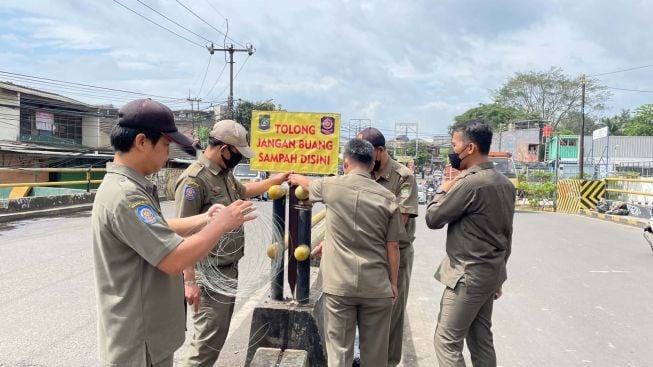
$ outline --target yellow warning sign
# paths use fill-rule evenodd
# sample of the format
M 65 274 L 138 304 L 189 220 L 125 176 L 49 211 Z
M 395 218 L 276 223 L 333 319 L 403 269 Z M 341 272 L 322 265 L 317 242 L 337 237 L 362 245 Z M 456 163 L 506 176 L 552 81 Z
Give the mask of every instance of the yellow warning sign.
M 336 174 L 338 169 L 339 138 L 340 128 L 340 113 L 305 113 L 278 111 L 253 111 L 251 125 L 251 147 L 257 154 L 250 161 L 252 169 L 263 171 L 293 171 L 298 173 L 321 174 Z

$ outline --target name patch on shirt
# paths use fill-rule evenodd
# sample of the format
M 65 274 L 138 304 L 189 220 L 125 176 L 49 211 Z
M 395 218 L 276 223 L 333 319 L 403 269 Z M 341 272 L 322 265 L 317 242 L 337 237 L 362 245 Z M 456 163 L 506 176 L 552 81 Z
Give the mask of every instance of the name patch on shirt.
M 158 217 L 155 210 L 150 206 L 146 204 L 142 204 L 136 208 L 136 213 L 139 219 L 143 222 L 147 224 L 153 224 L 157 222 Z
M 400 196 L 403 197 L 409 196 L 410 192 L 410 187 L 408 186 L 403 186 L 400 191 Z

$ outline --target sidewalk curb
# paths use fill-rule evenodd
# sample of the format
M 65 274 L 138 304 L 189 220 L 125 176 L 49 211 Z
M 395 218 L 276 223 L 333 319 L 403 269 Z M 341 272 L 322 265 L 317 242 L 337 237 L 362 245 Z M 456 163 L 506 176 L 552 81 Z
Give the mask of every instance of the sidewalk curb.
M 583 216 L 597 219 L 631 226 L 640 228 L 644 229 L 647 224 L 647 220 L 637 218 L 637 219 L 631 217 L 625 216 L 619 216 L 607 214 L 604 214 L 584 209 L 579 210 L 579 215 Z
M 60 207 L 35 211 L 20 212 L 5 214 L 0 214 L 0 223 L 3 223 L 28 219 L 40 218 L 45 217 L 51 217 L 79 212 L 84 211 L 88 211 L 92 209 L 93 205 L 92 202 L 88 204 L 84 204 L 71 206 Z

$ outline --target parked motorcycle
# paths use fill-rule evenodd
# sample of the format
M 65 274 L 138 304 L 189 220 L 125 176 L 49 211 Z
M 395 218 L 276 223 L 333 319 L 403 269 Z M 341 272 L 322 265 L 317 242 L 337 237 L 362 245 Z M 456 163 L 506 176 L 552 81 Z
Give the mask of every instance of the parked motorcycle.
M 426 202 L 429 203 L 431 202 L 435 194 L 435 191 L 433 187 L 429 187 L 427 190 L 426 195 Z

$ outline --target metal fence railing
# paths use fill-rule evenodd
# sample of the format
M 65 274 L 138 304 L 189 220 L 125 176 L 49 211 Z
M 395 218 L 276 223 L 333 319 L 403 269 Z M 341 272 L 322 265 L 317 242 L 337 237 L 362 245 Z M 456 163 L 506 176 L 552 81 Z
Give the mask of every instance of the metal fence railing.
M 622 162 L 614 165 L 614 169 L 615 173 L 620 174 L 625 174 L 636 175 L 640 177 L 647 178 L 653 177 L 653 161 L 648 161 L 644 162 Z
M 5 173 L 46 173 L 75 174 L 81 174 L 84 178 L 80 180 L 79 179 L 50 181 L 24 182 L 3 183 L 0 179 L 0 188 L 29 187 L 29 188 L 38 187 L 58 187 L 62 186 L 67 187 L 83 185 L 89 193 L 91 189 L 91 185 L 97 185 L 102 183 L 102 179 L 93 178 L 95 172 L 101 174 L 106 172 L 106 169 L 102 168 L 0 168 L 0 174 Z

